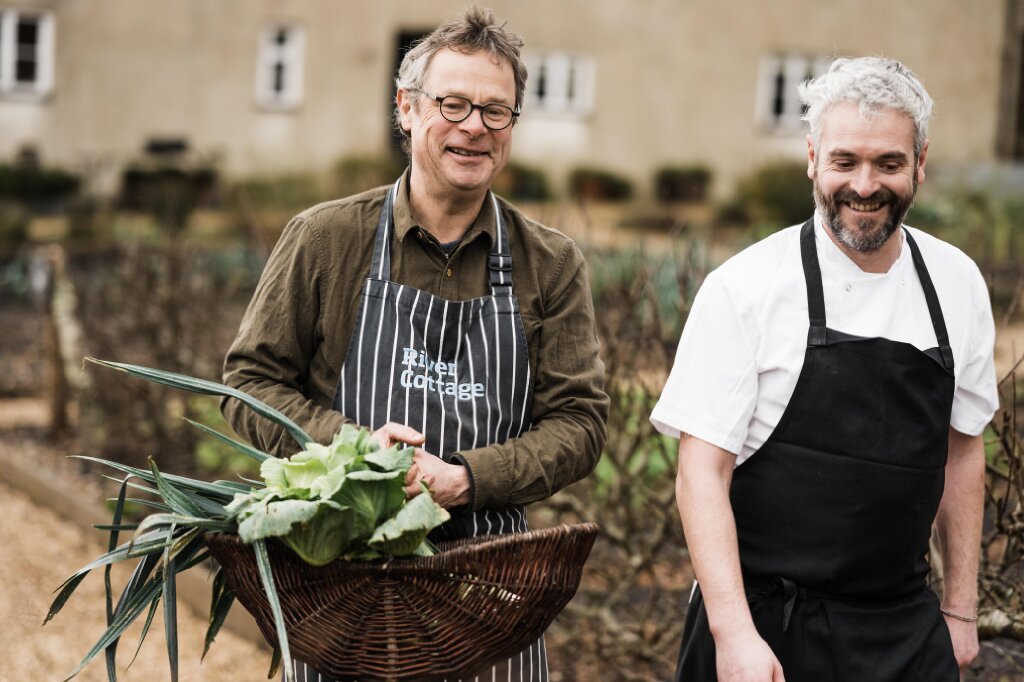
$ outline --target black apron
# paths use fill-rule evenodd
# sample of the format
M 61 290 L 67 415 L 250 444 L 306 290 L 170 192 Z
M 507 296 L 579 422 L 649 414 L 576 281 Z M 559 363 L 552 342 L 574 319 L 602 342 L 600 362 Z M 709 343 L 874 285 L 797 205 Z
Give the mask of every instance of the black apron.
M 808 296 L 810 324 L 804 362 L 794 392 L 776 428 L 762 447 L 734 472 L 730 495 L 737 528 L 740 563 L 755 627 L 779 659 L 787 682 L 957 682 L 960 676 L 937 597 L 927 585 L 929 537 L 942 494 L 954 387 L 953 358 L 938 298 L 916 243 L 908 232 L 904 232 L 925 296 L 939 347 L 924 352 L 907 343 L 849 335 L 827 328 L 813 219 L 802 226 L 800 245 Z M 715 648 L 698 586 L 688 609 L 676 678 L 680 682 L 716 681 Z
M 401 185 L 401 178 L 389 190 L 378 221 L 370 274 L 363 284 L 359 313 L 340 376 L 332 408 L 374 431 L 390 421 L 405 424 L 425 434 L 424 449 L 448 461 L 457 452 L 503 442 L 529 429 L 532 410 L 532 385 L 525 333 L 511 279 L 512 264 L 506 228 L 494 194 L 487 195 L 495 214 L 496 234 L 488 264 L 490 296 L 464 301 L 450 301 L 390 280 L 393 206 Z M 452 519 L 431 534 L 433 541 L 527 531 L 525 508 L 518 506 L 477 512 L 451 510 Z M 542 637 L 518 655 L 478 673 L 479 679 L 521 682 L 548 682 L 546 649 Z M 300 662 L 295 663 L 297 679 L 324 682 L 330 679 Z

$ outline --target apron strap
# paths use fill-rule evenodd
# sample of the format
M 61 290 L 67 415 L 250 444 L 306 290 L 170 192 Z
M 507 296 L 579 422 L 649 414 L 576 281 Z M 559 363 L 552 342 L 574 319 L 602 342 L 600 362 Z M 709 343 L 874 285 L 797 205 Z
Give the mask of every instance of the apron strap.
M 904 233 L 910 249 L 915 268 L 922 286 L 937 340 L 939 349 L 943 364 L 947 371 L 953 372 L 954 366 L 954 360 L 940 303 L 932 281 L 918 246 L 908 230 L 904 229 Z
M 390 240 L 393 229 L 393 205 L 401 184 L 401 176 L 389 190 L 386 196 L 384 205 L 379 216 L 369 277 L 376 280 L 390 281 Z
M 801 255 L 807 291 L 809 318 L 808 346 L 820 346 L 827 345 L 827 332 L 822 277 L 815 246 L 814 221 L 813 217 L 802 226 L 800 237 Z
M 511 293 L 512 279 L 511 275 L 512 267 L 512 261 L 507 234 L 497 200 L 493 192 L 488 192 L 495 214 L 496 236 L 488 261 L 489 283 L 493 295 L 507 295 Z
M 807 290 L 809 318 L 808 346 L 820 346 L 827 345 L 829 336 L 827 328 L 821 270 L 815 246 L 814 218 L 813 217 L 802 226 L 800 236 L 801 256 Z M 914 265 L 923 289 L 943 365 L 948 372 L 954 369 L 954 362 L 947 331 L 937 294 L 917 244 L 908 231 L 903 229 L 911 254 Z
M 493 295 L 507 295 L 511 293 L 512 285 L 512 262 L 507 233 L 498 203 L 493 193 L 488 192 L 495 213 L 496 235 L 488 261 L 489 284 Z M 375 238 L 370 274 L 371 279 L 390 281 L 390 241 L 393 230 L 393 207 L 401 185 L 401 176 L 388 191 L 379 217 Z

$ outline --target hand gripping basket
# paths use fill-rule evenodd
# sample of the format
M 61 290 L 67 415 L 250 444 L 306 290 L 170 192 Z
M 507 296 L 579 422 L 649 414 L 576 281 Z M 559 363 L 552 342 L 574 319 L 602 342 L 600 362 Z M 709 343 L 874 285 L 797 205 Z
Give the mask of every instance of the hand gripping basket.
M 435 556 L 378 563 L 335 562 L 321 568 L 310 566 L 281 544 L 268 543 L 273 575 L 282 606 L 292 656 L 331 676 L 344 680 L 437 680 L 469 674 L 519 652 L 538 638 L 574 595 L 599 528 L 594 524 L 573 524 L 503 536 L 485 536 L 440 544 L 441 552 Z M 276 644 L 274 620 L 259 577 L 253 549 L 231 534 L 207 535 L 210 551 L 224 569 L 231 589 L 256 621 L 268 643 Z

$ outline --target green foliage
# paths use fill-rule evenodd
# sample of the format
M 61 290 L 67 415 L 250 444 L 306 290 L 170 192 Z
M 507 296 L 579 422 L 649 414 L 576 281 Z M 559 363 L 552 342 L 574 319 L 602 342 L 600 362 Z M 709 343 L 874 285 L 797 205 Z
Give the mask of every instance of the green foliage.
M 0 199 L 0 248 L 11 248 L 19 246 L 28 241 L 30 217 L 28 210 L 20 204 L 10 201 Z
M 512 201 L 550 201 L 553 197 L 547 176 L 542 169 L 515 162 L 509 162 L 494 181 L 492 188 L 496 193 Z
M 649 416 L 660 395 L 640 385 L 626 386 L 617 384 L 612 409 L 616 417 L 616 422 L 621 431 L 614 438 L 628 440 L 632 445 L 625 458 L 617 462 L 614 454 L 607 449 L 599 461 L 594 473 L 594 493 L 598 500 L 607 500 L 614 490 L 622 486 L 625 481 L 632 481 L 632 488 L 638 493 L 628 499 L 631 505 L 641 507 L 649 502 L 642 491 L 659 488 L 674 476 L 678 441 L 654 431 L 649 422 Z
M 227 190 L 227 201 L 229 208 L 243 211 L 278 210 L 293 214 L 331 198 L 331 193 L 323 187 L 323 183 L 316 175 L 305 173 L 288 173 L 284 174 L 253 177 L 233 183 Z
M 814 208 L 812 185 L 806 174 L 806 162 L 778 161 L 762 166 L 740 182 L 733 203 L 743 206 L 750 219 L 758 223 L 770 224 L 775 230 L 805 221 L 813 214 Z
M 0 164 L 0 197 L 35 206 L 61 201 L 71 196 L 78 190 L 81 181 L 77 175 L 59 169 L 20 165 Z
M 993 304 L 997 311 L 1014 307 L 1022 274 L 1021 266 L 1024 262 L 1024 200 L 1017 196 L 1000 197 L 993 194 L 967 190 L 945 189 L 933 196 L 926 191 L 921 194 L 906 219 L 907 223 L 924 230 L 960 248 L 976 261 L 991 287 Z
M 191 214 L 198 206 L 215 203 L 218 185 L 217 171 L 209 167 L 190 168 L 168 165 L 134 164 L 126 167 L 122 172 L 120 202 L 122 207 L 149 213 L 163 229 L 173 234 L 180 232 L 186 225 Z
M 640 248 L 621 249 L 605 251 L 591 251 L 587 255 L 592 293 L 596 309 L 613 314 L 624 313 L 622 298 L 634 299 L 627 315 L 646 330 L 658 329 L 657 338 L 673 345 L 678 341 L 684 319 L 679 310 L 689 307 L 708 267 L 708 256 L 705 243 L 695 238 L 681 237 L 670 250 L 652 253 Z
M 705 165 L 690 165 L 688 166 L 671 166 L 663 167 L 657 170 L 654 177 L 655 193 L 658 199 L 665 202 L 695 202 L 705 200 L 712 177 L 712 171 Z
M 628 179 L 611 171 L 602 169 L 586 167 L 578 167 L 571 172 L 569 179 L 570 195 L 577 199 L 585 199 L 603 201 L 622 201 L 631 198 L 633 194 L 633 185 Z
M 67 209 L 68 227 L 66 239 L 72 242 L 87 242 L 95 240 L 99 236 L 101 229 L 101 218 L 109 219 L 109 215 L 105 214 L 102 204 L 97 198 L 88 196 L 79 196 L 69 202 Z
M 979 191 L 947 189 L 935 196 L 922 192 L 905 222 L 934 234 L 964 250 L 981 265 L 982 269 L 1021 264 L 1024 260 L 1024 199 L 1017 196 L 1001 197 Z
M 377 187 L 393 183 L 401 174 L 404 170 L 406 165 L 404 161 L 390 155 L 377 157 L 363 156 L 346 157 L 340 160 L 334 166 L 334 191 L 336 196 L 341 197 L 350 196 Z

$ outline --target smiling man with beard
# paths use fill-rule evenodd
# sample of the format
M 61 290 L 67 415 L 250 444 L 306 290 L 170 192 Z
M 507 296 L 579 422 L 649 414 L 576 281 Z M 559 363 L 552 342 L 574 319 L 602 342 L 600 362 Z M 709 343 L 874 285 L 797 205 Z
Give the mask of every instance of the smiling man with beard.
M 898 62 L 877 58 L 837 59 L 826 74 L 801 86 L 808 123 L 808 165 L 817 211 L 805 224 L 785 229 L 736 255 L 707 277 L 687 319 L 674 366 L 651 420 L 662 432 L 681 438 L 675 492 L 697 580 L 688 608 L 676 679 L 683 682 L 953 682 L 978 652 L 975 612 L 985 464 L 981 434 L 997 407 L 993 357 L 994 327 L 985 282 L 973 262 L 957 249 L 902 223 L 925 173 L 931 100 L 918 78 Z M 934 525 L 945 571 L 941 600 L 928 586 L 927 550 Z
M 471 8 L 461 18 L 445 23 L 406 52 L 396 78 L 395 124 L 405 138 L 410 167 L 392 185 L 312 207 L 291 220 L 273 252 L 225 362 L 224 382 L 277 407 L 321 443 L 328 443 L 345 422 L 368 427 L 384 446 L 401 441 L 417 447 L 406 491 L 412 497 L 429 485 L 433 498 L 453 516 L 431 538 L 443 540 L 526 531 L 526 506 L 591 473 L 603 448 L 608 407 L 586 266 L 580 250 L 567 236 L 532 221 L 489 189 L 508 161 L 515 123 L 520 114 L 527 74 L 519 53 L 523 42 L 483 8 Z M 232 426 L 264 451 L 286 455 L 297 449 L 284 430 L 229 399 L 222 406 Z M 546 682 L 549 678 L 543 637 L 523 651 L 466 679 Z M 327 682 L 318 672 L 297 661 L 297 677 Z

